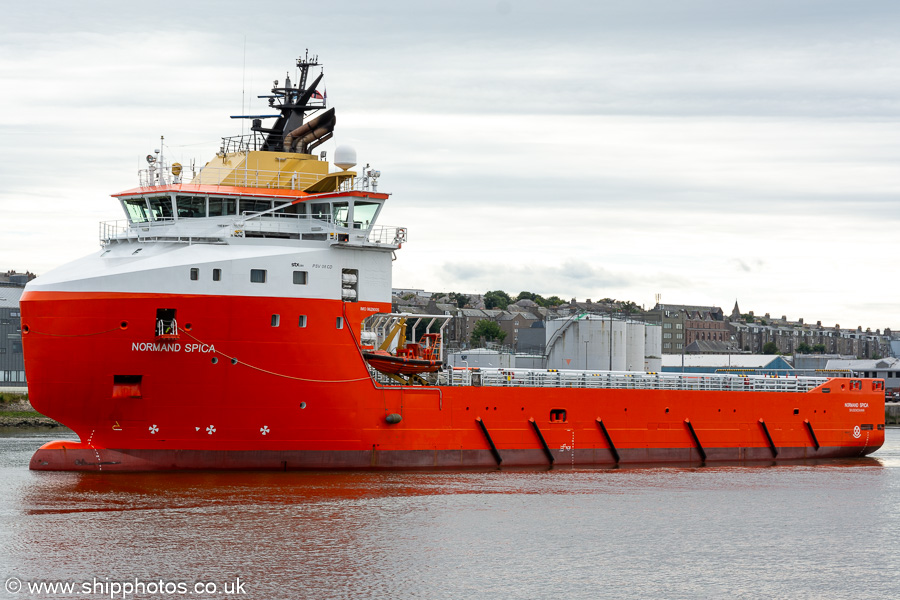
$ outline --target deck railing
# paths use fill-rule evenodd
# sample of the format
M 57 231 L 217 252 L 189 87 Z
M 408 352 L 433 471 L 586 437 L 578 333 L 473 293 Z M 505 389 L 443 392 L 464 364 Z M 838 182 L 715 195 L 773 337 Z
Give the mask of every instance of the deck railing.
M 339 243 L 396 247 L 408 240 L 406 227 L 374 225 L 368 231 L 363 229 L 349 229 L 335 225 L 329 214 L 314 218 L 309 215 L 299 215 L 272 211 L 261 213 L 245 213 L 220 222 L 221 231 L 211 234 L 208 225 L 201 234 L 191 227 L 178 226 L 179 223 L 202 224 L 206 219 L 192 219 L 174 220 L 170 218 L 136 223 L 123 220 L 99 222 L 99 237 L 101 246 L 106 246 L 113 242 L 132 241 L 173 241 L 187 243 L 225 243 L 225 238 L 272 234 L 297 238 L 309 233 L 326 235 L 329 240 Z
M 807 392 L 827 382 L 829 378 L 821 377 L 756 376 L 751 375 L 659 373 L 560 370 L 462 368 L 452 368 L 439 374 L 437 385 L 454 386 L 517 387 L 568 388 L 625 389 L 729 391 Z

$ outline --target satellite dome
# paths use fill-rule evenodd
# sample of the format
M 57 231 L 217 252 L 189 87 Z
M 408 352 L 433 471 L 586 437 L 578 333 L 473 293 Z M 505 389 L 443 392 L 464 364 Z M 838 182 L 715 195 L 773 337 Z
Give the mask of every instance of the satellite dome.
M 342 145 L 336 148 L 334 154 L 334 164 L 338 167 L 345 171 L 350 168 L 354 167 L 357 163 L 357 158 L 356 151 L 352 146 Z

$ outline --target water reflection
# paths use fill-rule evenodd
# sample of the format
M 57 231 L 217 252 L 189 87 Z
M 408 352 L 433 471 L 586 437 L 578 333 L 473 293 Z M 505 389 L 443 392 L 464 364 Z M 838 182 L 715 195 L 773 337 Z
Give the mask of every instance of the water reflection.
M 28 459 L 41 440 L 27 437 L 0 438 L 0 476 L 8 486 L 0 501 L 0 574 L 58 579 L 160 577 L 170 580 L 225 582 L 239 576 L 249 585 L 249 597 L 335 598 L 608 597 L 829 597 L 892 596 L 890 576 L 899 548 L 892 533 L 900 526 L 900 431 L 888 431 L 888 444 L 873 457 L 812 463 L 628 468 L 426 472 L 306 473 L 200 472 L 121 474 L 28 472 Z M 853 575 L 848 577 L 848 558 L 866 556 L 854 561 Z M 872 553 L 872 536 L 879 538 L 879 552 Z

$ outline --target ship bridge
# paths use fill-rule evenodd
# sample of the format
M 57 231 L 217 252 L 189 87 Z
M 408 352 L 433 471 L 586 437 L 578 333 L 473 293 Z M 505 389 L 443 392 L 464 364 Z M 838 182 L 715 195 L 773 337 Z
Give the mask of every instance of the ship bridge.
M 128 219 L 100 223 L 100 242 L 104 247 L 117 243 L 135 241 L 144 242 L 161 241 L 191 243 L 238 243 L 239 239 L 258 238 L 321 242 L 329 245 L 392 250 L 399 249 L 408 236 L 404 227 L 376 225 L 377 219 L 389 195 L 364 189 L 350 188 L 328 193 L 292 193 L 288 190 L 182 183 L 137 188 L 117 195 Z
M 336 120 L 334 109 L 326 108 L 326 96 L 316 89 L 324 76 L 309 77 L 311 68 L 320 66 L 317 57 L 308 54 L 297 60 L 299 79 L 293 84 L 288 76 L 282 85 L 277 80 L 266 98 L 274 114 L 240 115 L 231 118 L 252 120 L 251 134 L 224 138 L 216 156 L 198 171 L 166 161 L 163 144 L 147 157 L 148 168 L 139 171 L 139 187 L 114 195 L 120 200 L 127 219 L 100 223 L 101 246 L 125 242 L 162 242 L 232 244 L 248 238 L 266 238 L 274 243 L 283 240 L 380 250 L 397 250 L 406 239 L 406 228 L 375 225 L 388 194 L 378 192 L 379 171 L 366 165 L 359 174 L 351 169 L 356 166 L 356 151 L 346 145 L 335 148 L 332 170 L 324 151 L 314 155 L 313 150 L 333 136 Z M 263 119 L 276 119 L 271 125 L 263 126 Z

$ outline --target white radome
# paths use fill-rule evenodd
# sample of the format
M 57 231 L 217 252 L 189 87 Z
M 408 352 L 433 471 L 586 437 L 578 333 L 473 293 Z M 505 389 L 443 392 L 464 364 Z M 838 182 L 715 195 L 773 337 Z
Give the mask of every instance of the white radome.
M 357 156 L 356 151 L 353 147 L 346 145 L 337 146 L 334 152 L 334 165 L 345 171 L 353 167 L 357 164 Z

